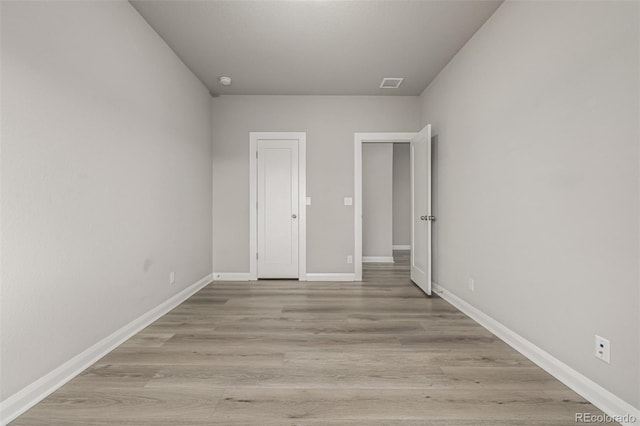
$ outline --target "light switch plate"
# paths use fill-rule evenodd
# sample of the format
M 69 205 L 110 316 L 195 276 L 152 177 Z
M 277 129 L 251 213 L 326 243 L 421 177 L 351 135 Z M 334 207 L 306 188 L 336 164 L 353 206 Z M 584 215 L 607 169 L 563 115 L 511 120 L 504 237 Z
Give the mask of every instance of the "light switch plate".
M 306 197 L 306 205 L 311 205 L 311 197 Z
M 349 206 L 353 205 L 353 201 L 352 197 L 344 197 L 344 204 L 345 206 Z

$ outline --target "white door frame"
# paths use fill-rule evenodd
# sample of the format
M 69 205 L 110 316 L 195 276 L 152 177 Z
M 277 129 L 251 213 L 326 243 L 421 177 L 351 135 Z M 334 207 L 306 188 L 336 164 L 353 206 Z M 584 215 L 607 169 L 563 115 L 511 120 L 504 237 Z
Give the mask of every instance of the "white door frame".
M 257 255 L 258 246 L 257 243 L 257 162 L 258 140 L 293 140 L 298 142 L 299 171 L 298 174 L 298 201 L 299 205 L 298 220 L 299 231 L 298 236 L 299 263 L 298 274 L 299 281 L 306 281 L 306 132 L 249 132 L 250 147 L 249 152 L 249 166 L 250 192 L 249 196 L 250 216 L 250 254 L 249 252 L 250 263 L 249 280 L 258 280 Z
M 416 132 L 372 132 L 370 133 L 355 133 L 354 136 L 354 231 L 354 245 L 355 249 L 354 256 L 354 265 L 355 281 L 362 281 L 362 143 L 410 143 L 411 139 L 415 137 Z

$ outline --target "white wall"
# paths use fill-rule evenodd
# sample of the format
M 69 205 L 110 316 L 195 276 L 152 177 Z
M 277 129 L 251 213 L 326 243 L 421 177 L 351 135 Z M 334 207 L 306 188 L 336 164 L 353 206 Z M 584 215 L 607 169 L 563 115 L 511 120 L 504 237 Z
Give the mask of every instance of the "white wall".
M 347 255 L 354 255 L 354 237 L 353 206 L 343 206 L 343 197 L 353 197 L 354 183 L 354 132 L 394 132 L 419 130 L 419 97 L 337 96 L 223 96 L 213 99 L 214 157 L 214 197 L 215 203 L 213 216 L 214 238 L 214 270 L 218 272 L 249 272 L 249 131 L 307 131 L 307 193 L 313 200 L 307 211 L 307 273 L 353 273 L 353 265 L 346 263 Z
M 362 186 L 363 190 L 362 201 L 362 249 L 363 257 L 381 257 L 392 258 L 393 230 L 393 147 L 394 143 L 363 143 L 362 148 Z
M 393 143 L 393 245 L 410 245 L 411 239 L 411 198 L 410 175 L 410 144 L 406 143 Z
M 505 2 L 422 94 L 422 124 L 432 123 L 437 139 L 437 257 L 438 283 L 636 407 L 640 407 L 639 207 L 639 2 Z M 594 357 L 594 333 L 611 339 L 611 366 Z M 475 292 L 469 292 L 468 278 L 475 278 Z
M 211 272 L 211 106 L 209 93 L 127 2 L 2 2 L 2 78 L 1 241 L 2 254 L 1 273 L 1 399 L 6 398 L 173 295 Z M 176 284 L 168 286 L 169 271 L 176 271 Z

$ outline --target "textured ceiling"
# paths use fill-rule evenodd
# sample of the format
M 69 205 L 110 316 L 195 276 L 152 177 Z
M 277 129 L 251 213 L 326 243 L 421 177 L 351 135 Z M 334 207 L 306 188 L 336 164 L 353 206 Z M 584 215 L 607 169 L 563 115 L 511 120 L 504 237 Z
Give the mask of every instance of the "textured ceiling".
M 497 8 L 502 1 L 477 0 L 405 1 L 258 1 L 131 0 L 133 5 L 185 63 L 207 86 L 213 94 L 331 95 L 418 95 Z M 382 77 L 405 77 L 399 89 L 379 89 Z M 232 86 L 224 87 L 217 82 L 220 75 L 233 78 Z

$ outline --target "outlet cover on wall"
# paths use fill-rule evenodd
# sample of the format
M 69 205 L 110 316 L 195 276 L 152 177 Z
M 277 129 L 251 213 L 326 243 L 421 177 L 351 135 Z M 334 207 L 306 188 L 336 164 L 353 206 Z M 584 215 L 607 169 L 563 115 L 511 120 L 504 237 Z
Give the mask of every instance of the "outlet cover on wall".
M 600 359 L 610 365 L 610 341 L 598 335 L 595 335 L 595 354 L 596 358 Z
M 474 284 L 474 280 L 473 278 L 469 278 L 469 290 L 473 292 L 474 290 L 475 285 Z
M 352 255 L 348 255 L 347 258 L 347 262 L 348 264 L 352 264 L 353 262 L 353 257 Z
M 169 284 L 174 284 L 175 282 L 175 272 L 171 271 L 173 272 L 170 272 L 169 280 Z
M 353 200 L 352 197 L 344 197 L 344 205 L 347 206 L 351 206 L 353 204 Z

